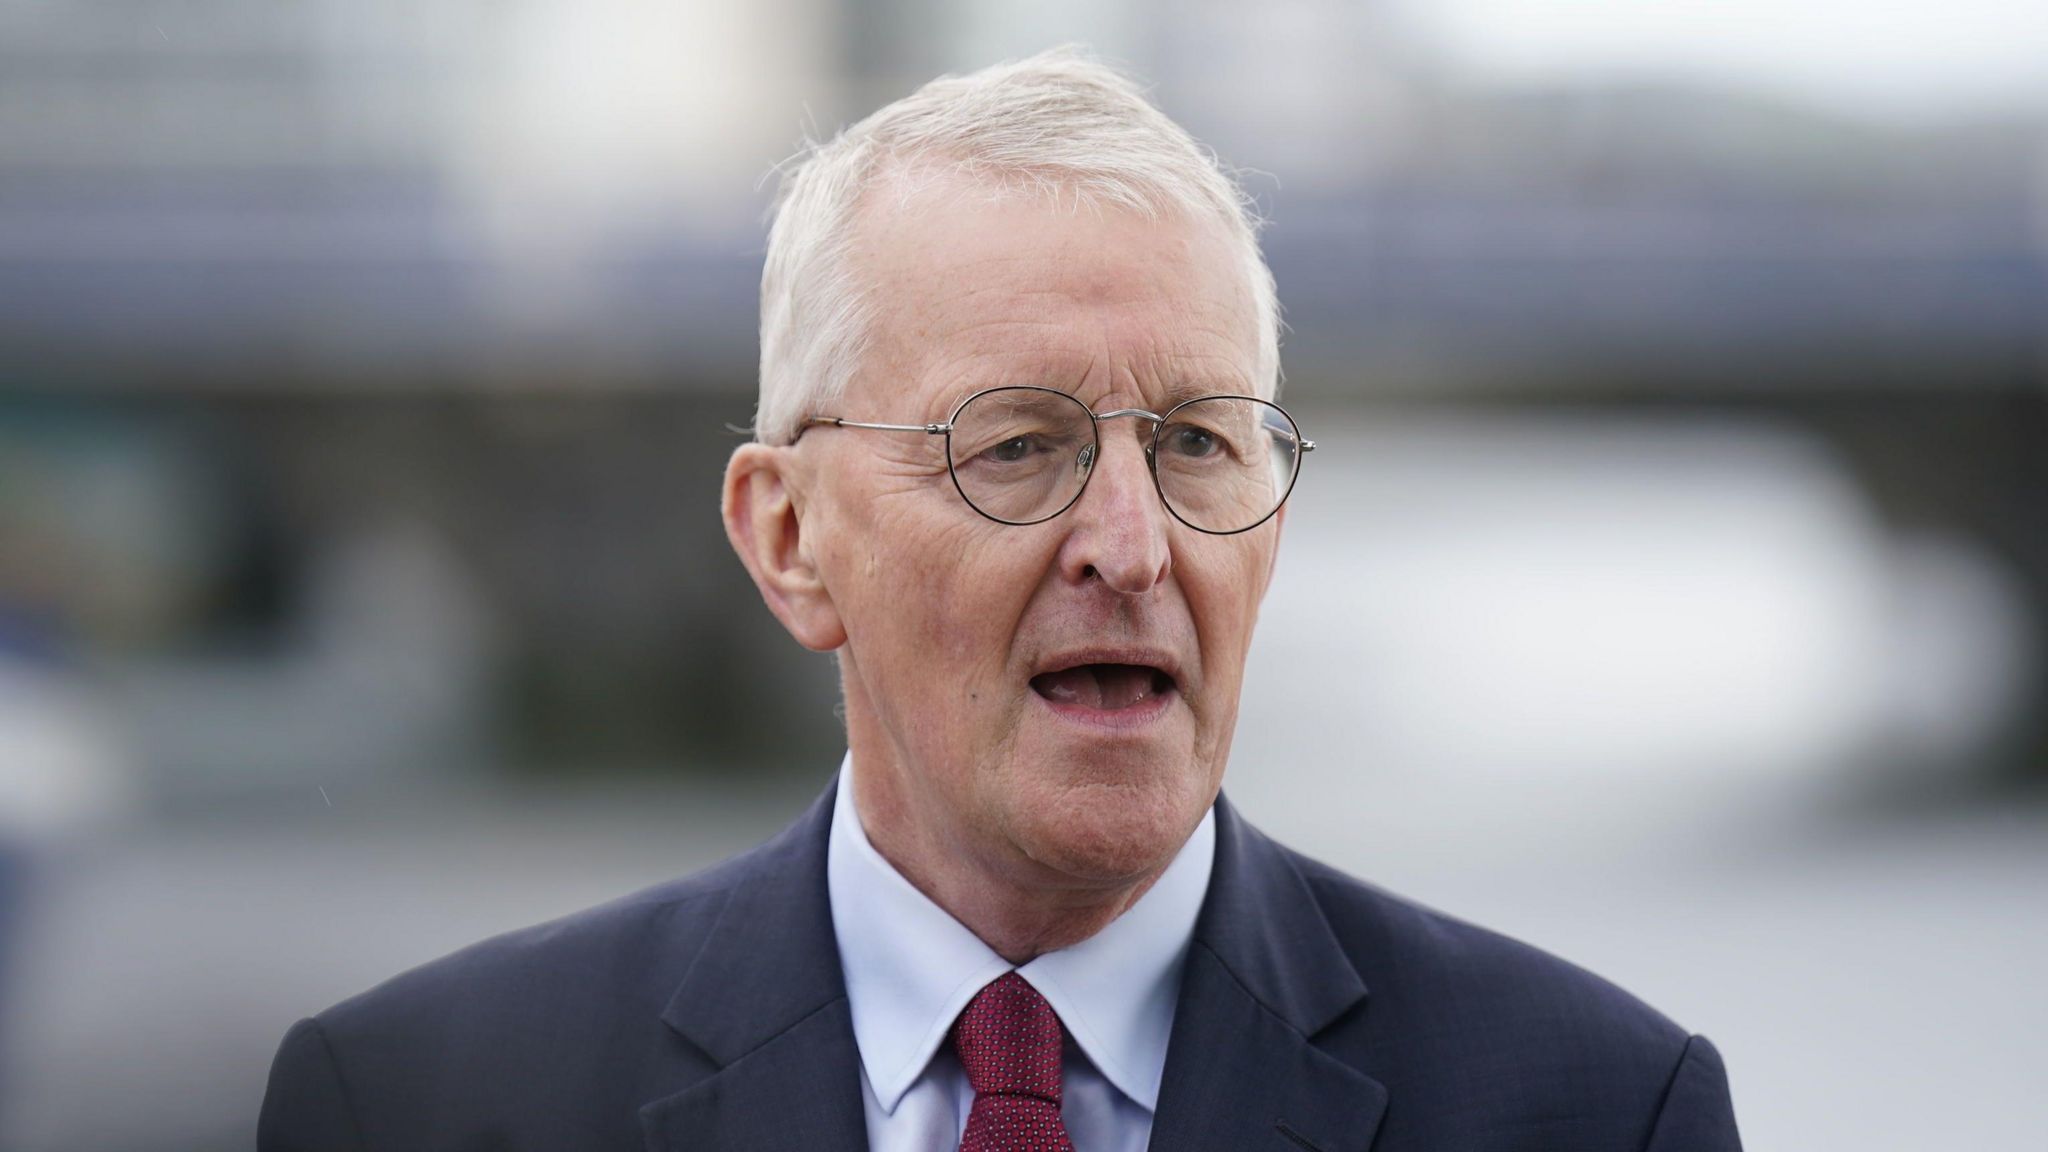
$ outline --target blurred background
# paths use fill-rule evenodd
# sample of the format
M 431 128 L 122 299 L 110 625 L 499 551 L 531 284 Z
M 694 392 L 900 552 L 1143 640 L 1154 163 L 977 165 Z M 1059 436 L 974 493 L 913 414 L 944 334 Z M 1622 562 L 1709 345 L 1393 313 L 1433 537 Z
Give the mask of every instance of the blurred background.
M 0 0 L 0 1147 L 17 1152 L 248 1148 L 270 1054 L 292 1020 L 463 943 L 696 869 L 779 828 L 838 765 L 834 669 L 781 634 L 726 549 L 715 511 L 719 471 L 751 415 L 762 222 L 778 160 L 930 78 L 1080 39 L 1152 81 L 1157 101 L 1237 166 L 1262 205 L 1287 319 L 1285 399 L 1322 450 L 1306 461 L 1251 670 L 1228 790 L 1256 823 L 1319 857 L 1599 970 L 1722 1045 L 1752 1149 L 2035 1149 L 2048 1107 L 2048 373 L 2048 7 L 1995 0 L 1781 2 L 686 0 Z

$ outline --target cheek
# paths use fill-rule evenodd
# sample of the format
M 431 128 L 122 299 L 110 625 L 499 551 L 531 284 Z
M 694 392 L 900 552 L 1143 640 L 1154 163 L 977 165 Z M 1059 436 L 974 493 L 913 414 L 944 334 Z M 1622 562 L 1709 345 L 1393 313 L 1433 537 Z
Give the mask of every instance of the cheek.
M 1001 526 L 959 522 L 958 518 L 913 522 L 876 523 L 873 530 L 895 544 L 887 551 L 864 553 L 859 559 L 858 626 L 849 629 L 867 650 L 887 653 L 889 667 L 926 686 L 929 705 L 943 707 L 972 703 L 984 686 L 1007 675 L 1017 622 L 1033 587 L 1029 560 L 1018 541 L 997 536 Z
M 1263 551 L 1252 555 L 1218 557 L 1223 562 L 1201 568 L 1213 578 L 1187 580 L 1188 596 L 1201 648 L 1204 695 L 1217 702 L 1234 702 L 1261 603 L 1266 569 Z

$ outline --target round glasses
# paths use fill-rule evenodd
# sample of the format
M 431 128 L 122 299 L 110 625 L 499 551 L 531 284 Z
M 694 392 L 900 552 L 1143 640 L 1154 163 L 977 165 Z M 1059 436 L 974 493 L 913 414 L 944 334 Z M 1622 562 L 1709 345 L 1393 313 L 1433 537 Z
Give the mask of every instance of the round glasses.
M 1176 519 L 1196 530 L 1221 536 L 1250 531 L 1275 515 L 1297 480 L 1302 455 L 1314 449 L 1285 410 L 1270 402 L 1247 396 L 1214 395 L 1185 400 L 1162 415 L 1136 408 L 1095 413 L 1073 395 L 1043 386 L 1001 386 L 968 395 L 945 423 L 908 425 L 869 423 L 824 416 L 807 417 L 802 427 L 825 426 L 944 435 L 950 474 L 958 492 L 975 511 L 1000 524 L 1033 525 L 1063 513 L 1079 499 L 1100 456 L 1099 423 L 1130 416 L 1153 424 L 1144 452 L 1161 501 Z

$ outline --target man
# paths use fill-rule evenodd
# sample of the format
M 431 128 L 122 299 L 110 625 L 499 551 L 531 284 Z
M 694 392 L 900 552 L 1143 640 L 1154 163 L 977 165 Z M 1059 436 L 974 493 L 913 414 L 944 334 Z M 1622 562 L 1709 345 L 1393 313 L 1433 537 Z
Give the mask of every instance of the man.
M 932 84 L 841 135 L 787 173 L 764 272 L 758 437 L 731 458 L 722 505 L 730 539 L 773 614 L 805 646 L 839 656 L 850 754 L 827 795 L 778 839 L 709 873 L 459 952 L 299 1023 L 280 1048 L 260 1124 L 263 1149 L 1023 1149 L 1520 1150 L 1701 1152 L 1739 1147 L 1716 1050 L 1608 984 L 1534 950 L 1403 901 L 1282 849 L 1246 825 L 1219 796 L 1253 624 L 1276 561 L 1286 498 L 1311 443 L 1272 400 L 1278 376 L 1275 296 L 1238 189 L 1191 139 L 1118 75 L 1075 54 L 1057 53 Z

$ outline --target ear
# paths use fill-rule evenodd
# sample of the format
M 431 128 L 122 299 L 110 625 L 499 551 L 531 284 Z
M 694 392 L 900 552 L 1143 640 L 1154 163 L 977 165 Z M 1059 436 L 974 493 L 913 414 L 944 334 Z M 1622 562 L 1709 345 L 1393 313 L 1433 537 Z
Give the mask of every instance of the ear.
M 728 463 L 723 486 L 722 513 L 728 539 L 757 586 L 768 608 L 797 641 L 813 651 L 831 651 L 845 644 L 846 632 L 830 596 L 814 564 L 803 530 L 800 486 L 793 483 L 797 463 L 792 448 L 754 444 L 738 447 Z

